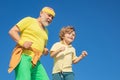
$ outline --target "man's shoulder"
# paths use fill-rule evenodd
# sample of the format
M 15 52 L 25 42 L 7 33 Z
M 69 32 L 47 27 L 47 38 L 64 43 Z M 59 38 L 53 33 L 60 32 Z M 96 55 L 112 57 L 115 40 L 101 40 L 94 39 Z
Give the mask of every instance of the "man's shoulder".
M 37 19 L 30 16 L 26 16 L 28 17 L 25 17 L 22 19 L 27 20 L 35 20 Z

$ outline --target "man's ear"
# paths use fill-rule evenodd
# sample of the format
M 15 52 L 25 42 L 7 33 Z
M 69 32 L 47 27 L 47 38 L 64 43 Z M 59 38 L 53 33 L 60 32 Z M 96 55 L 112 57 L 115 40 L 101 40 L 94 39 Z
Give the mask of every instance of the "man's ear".
M 43 11 L 41 11 L 40 14 L 41 17 L 43 15 Z

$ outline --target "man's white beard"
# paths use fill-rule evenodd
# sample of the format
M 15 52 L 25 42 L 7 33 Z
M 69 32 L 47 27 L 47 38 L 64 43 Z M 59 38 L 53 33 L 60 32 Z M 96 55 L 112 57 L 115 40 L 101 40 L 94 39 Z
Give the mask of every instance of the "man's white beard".
M 44 21 L 41 22 L 44 27 L 48 26 L 50 24 L 48 22 Z
M 44 27 L 48 26 L 49 24 L 46 19 L 47 18 L 42 18 L 41 22 Z

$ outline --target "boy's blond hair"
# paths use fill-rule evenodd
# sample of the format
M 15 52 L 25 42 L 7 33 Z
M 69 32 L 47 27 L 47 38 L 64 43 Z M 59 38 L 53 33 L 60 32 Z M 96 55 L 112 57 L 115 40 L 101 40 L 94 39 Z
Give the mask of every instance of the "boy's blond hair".
M 60 41 L 61 40 L 63 40 L 63 38 L 66 33 L 70 33 L 76 30 L 74 28 L 73 26 L 66 26 L 62 28 L 59 34 Z

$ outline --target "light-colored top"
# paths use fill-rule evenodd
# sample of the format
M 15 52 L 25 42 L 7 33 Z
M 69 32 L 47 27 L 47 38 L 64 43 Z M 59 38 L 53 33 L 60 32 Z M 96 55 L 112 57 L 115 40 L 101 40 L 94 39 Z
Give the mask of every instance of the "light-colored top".
M 19 22 L 16 24 L 18 27 L 20 31 L 20 35 L 21 39 L 23 42 L 28 41 L 34 42 L 33 43 L 31 47 L 39 50 L 42 52 L 47 42 L 48 38 L 48 34 L 47 29 L 44 30 L 40 28 L 40 24 L 38 23 L 37 19 L 31 17 L 28 17 L 24 18 Z M 23 53 L 25 53 L 31 56 L 32 58 L 34 55 L 34 53 L 32 51 L 28 50 L 24 50 Z
M 61 47 L 64 46 L 65 48 L 65 50 L 59 53 L 54 57 L 54 61 L 53 72 L 51 73 L 57 73 L 62 71 L 63 72 L 73 72 L 72 69 L 72 61 L 77 58 L 75 50 L 74 46 L 73 48 L 72 45 L 67 46 L 69 45 L 65 45 L 61 42 L 56 42 L 52 47 L 50 51 L 55 51 Z

